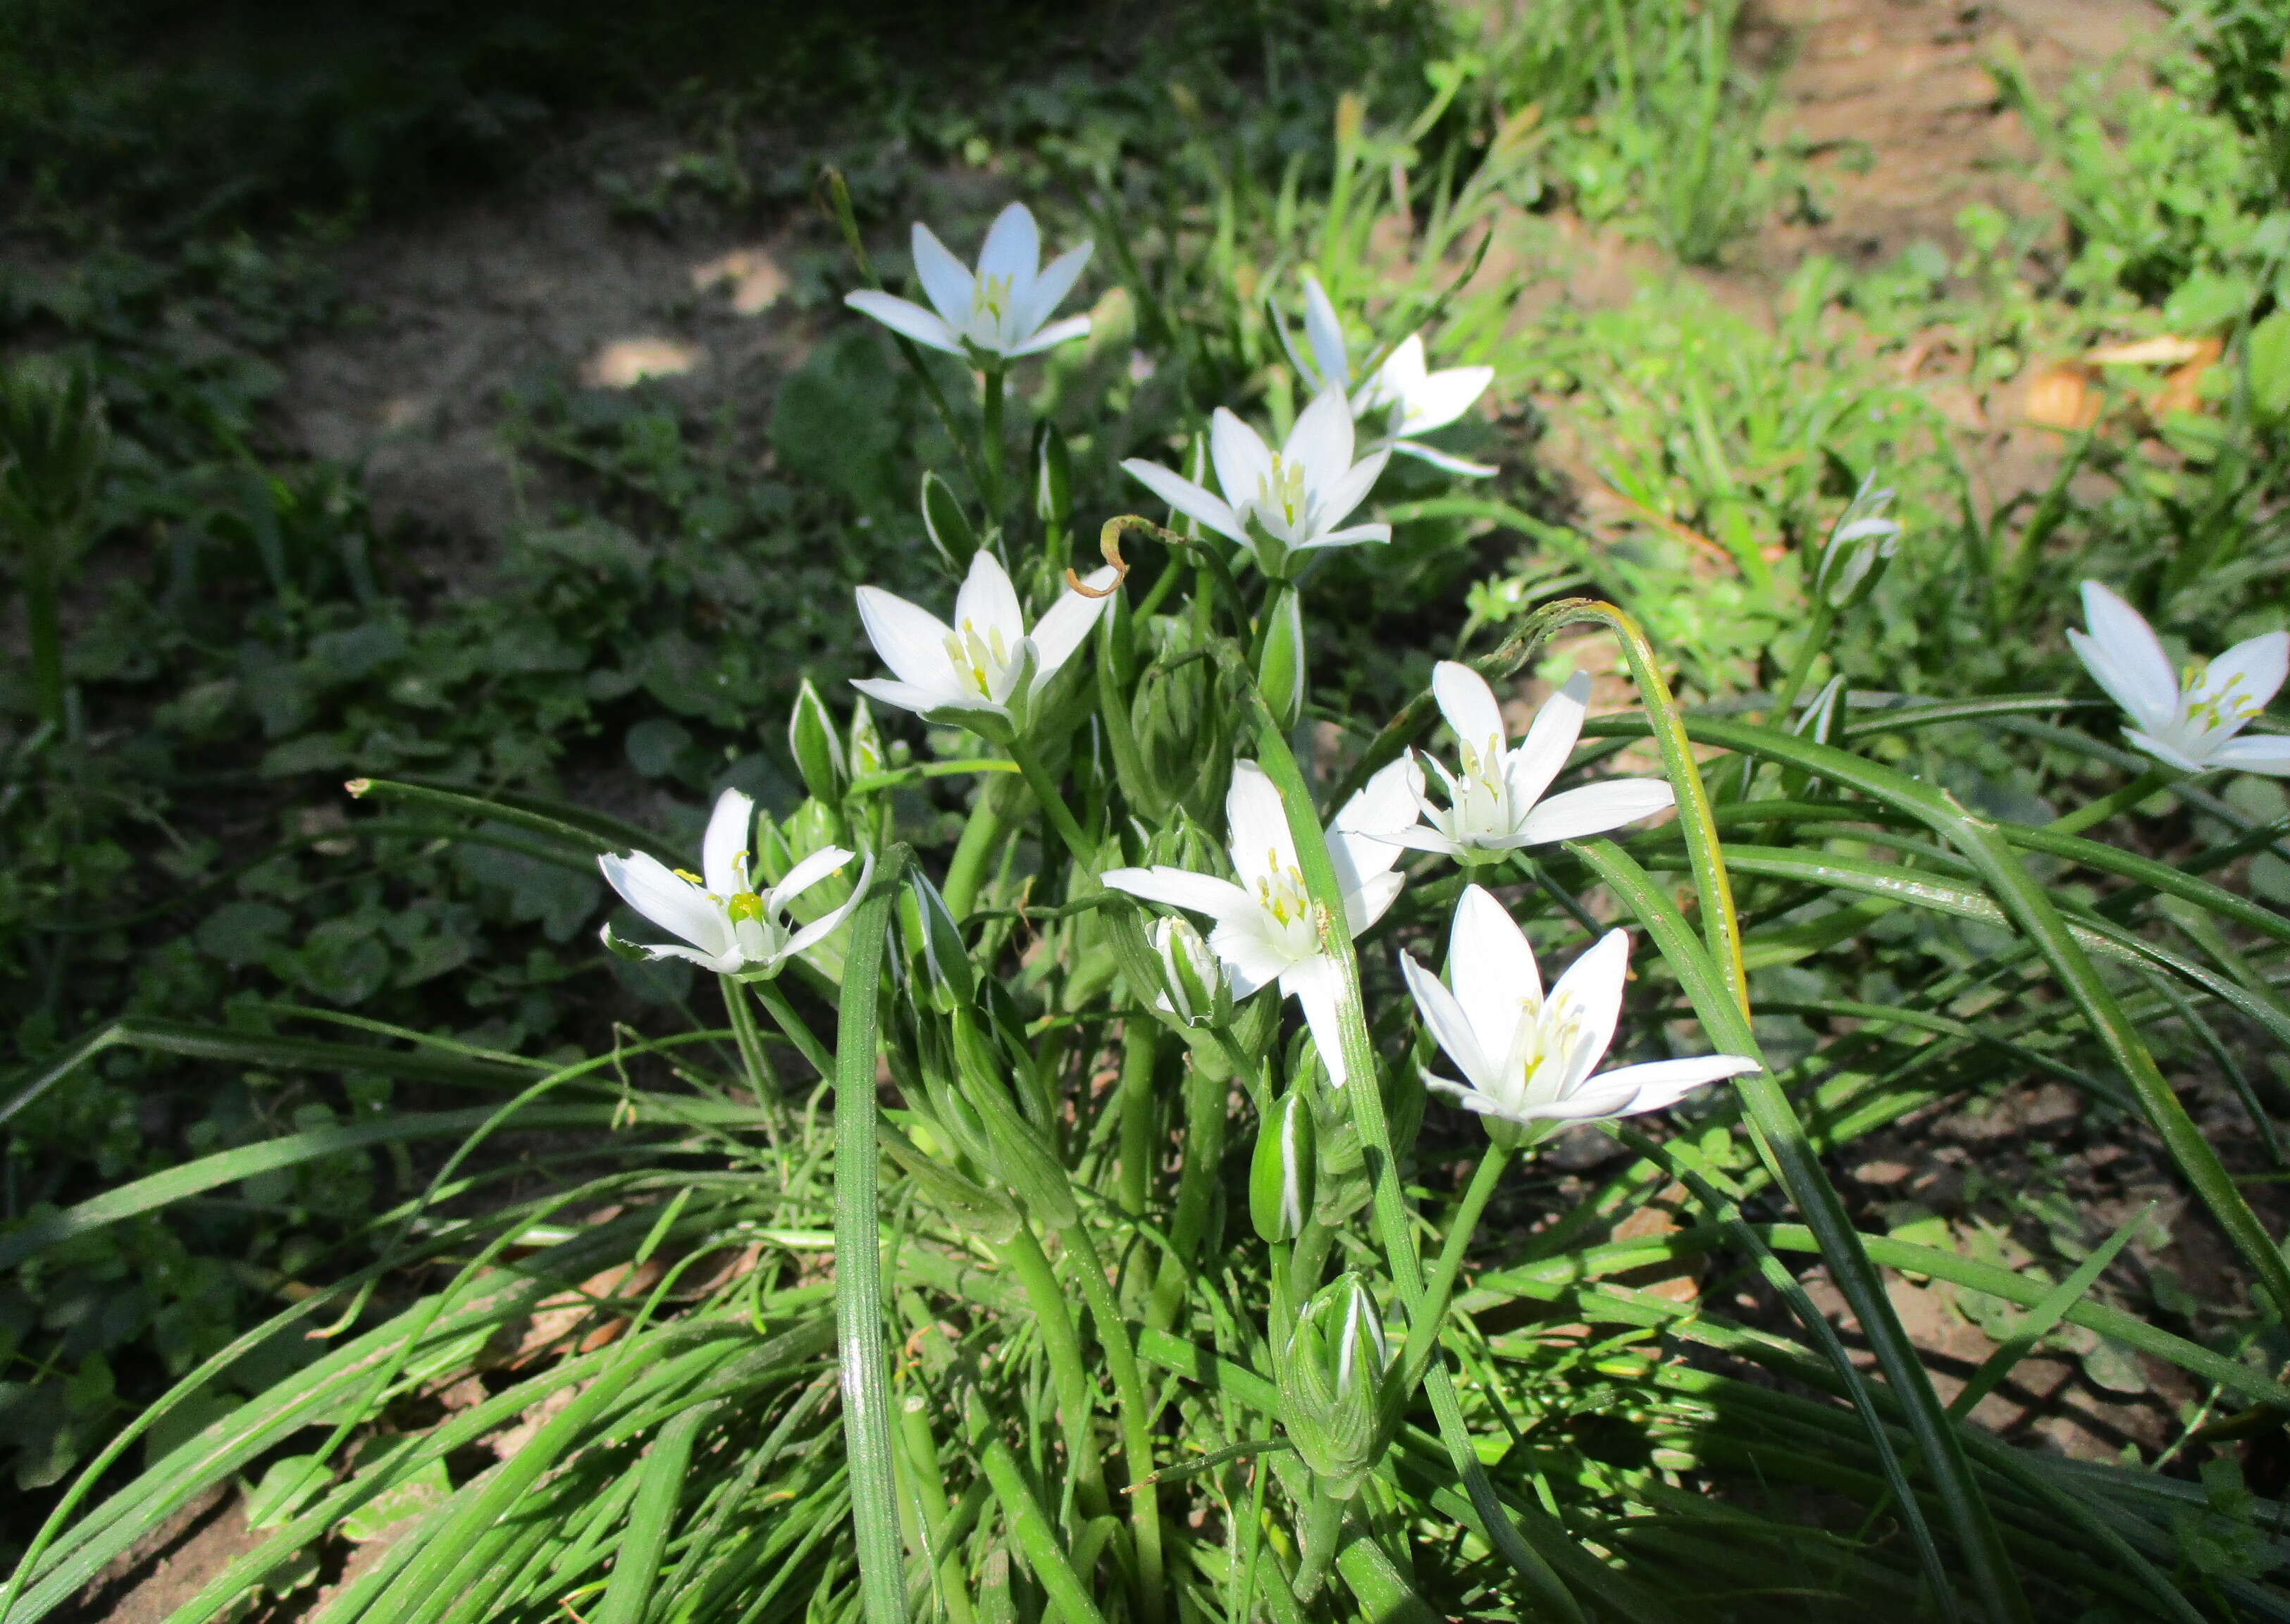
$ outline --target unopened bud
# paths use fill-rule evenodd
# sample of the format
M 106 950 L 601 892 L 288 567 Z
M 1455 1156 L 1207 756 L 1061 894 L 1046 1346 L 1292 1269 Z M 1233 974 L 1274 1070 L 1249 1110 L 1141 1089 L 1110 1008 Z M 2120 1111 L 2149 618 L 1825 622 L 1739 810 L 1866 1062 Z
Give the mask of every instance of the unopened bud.
M 1045 420 L 1037 431 L 1034 447 L 1033 504 L 1035 517 L 1045 525 L 1062 528 L 1068 524 L 1071 516 L 1070 464 L 1067 443 L 1061 430 Z
M 850 783 L 843 746 L 825 702 L 813 683 L 806 676 L 799 691 L 790 719 L 789 735 L 790 751 L 808 794 L 828 804 L 838 803 Z
M 1873 472 L 1838 521 L 1824 547 L 1815 573 L 1814 592 L 1834 611 L 1842 611 L 1862 600 L 1875 587 L 1897 548 L 1902 526 L 1886 514 L 1895 494 L 1892 488 L 1873 489 Z
M 1281 594 L 1266 634 L 1256 672 L 1259 690 L 1283 733 L 1293 730 L 1301 717 L 1306 694 L 1307 673 L 1301 595 L 1293 589 Z
M 957 576 L 965 572 L 978 548 L 977 533 L 951 488 L 933 472 L 926 471 L 922 477 L 920 498 L 921 513 L 927 535 L 949 571 Z
M 1218 1027 L 1229 1019 L 1233 1006 L 1228 979 L 1210 948 L 1189 920 L 1165 917 L 1154 924 L 1150 940 L 1161 964 L 1165 992 L 1158 1004 L 1189 1028 Z
M 869 777 L 885 771 L 886 756 L 881 737 L 866 700 L 861 697 L 855 702 L 849 736 L 847 757 L 848 771 L 853 779 Z
M 1305 1092 L 1293 1089 L 1277 1104 L 1261 1124 L 1252 1162 L 1249 1192 L 1251 1219 L 1260 1237 L 1269 1244 L 1294 1240 L 1313 1209 L 1317 1151 L 1315 1116 Z
M 917 870 L 909 870 L 910 913 L 905 918 L 916 939 L 914 957 L 920 960 L 920 980 L 926 983 L 928 1000 L 944 1014 L 970 1003 L 975 993 L 976 977 L 957 925 L 938 889 Z
M 965 1010 L 956 1011 L 951 1024 L 952 1044 L 963 1099 L 974 1114 L 983 1137 L 984 1159 L 995 1175 L 1028 1211 L 1053 1228 L 1064 1228 L 1077 1220 L 1078 1212 L 1069 1174 L 1045 1136 L 1021 1113 L 1010 1094 L 1010 1061 Z
M 1364 1277 L 1349 1272 L 1322 1289 L 1305 1306 L 1287 1340 L 1280 1373 L 1281 1414 L 1290 1442 L 1328 1493 L 1339 1500 L 1350 1499 L 1381 1454 L 1381 1398 L 1389 1351 L 1381 1318 Z

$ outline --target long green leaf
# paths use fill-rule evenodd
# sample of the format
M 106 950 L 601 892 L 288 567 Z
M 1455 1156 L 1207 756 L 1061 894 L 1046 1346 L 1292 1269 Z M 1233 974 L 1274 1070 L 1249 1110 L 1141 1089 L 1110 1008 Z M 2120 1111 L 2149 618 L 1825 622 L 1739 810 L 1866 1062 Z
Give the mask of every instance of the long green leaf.
M 901 1548 L 897 1520 L 890 1387 L 884 1336 L 877 1189 L 877 1084 L 880 987 L 890 914 L 912 853 L 904 845 L 893 847 L 878 868 L 875 882 L 852 917 L 842 985 L 836 1052 L 835 1167 L 836 1300 L 846 1446 L 851 1473 L 851 1500 L 865 1617 L 870 1624 L 904 1624 L 907 1616 Z
M 641 1468 L 625 1532 L 615 1553 L 610 1582 L 590 1624 L 644 1624 L 698 1432 L 719 1406 L 711 1402 L 687 1409 L 662 1428 Z
M 2083 1297 L 2154 1210 L 2151 1202 L 2126 1221 L 2042 1300 L 2015 1332 L 1990 1354 L 1949 1406 L 1951 1416 L 1965 1417 L 1990 1394 Z

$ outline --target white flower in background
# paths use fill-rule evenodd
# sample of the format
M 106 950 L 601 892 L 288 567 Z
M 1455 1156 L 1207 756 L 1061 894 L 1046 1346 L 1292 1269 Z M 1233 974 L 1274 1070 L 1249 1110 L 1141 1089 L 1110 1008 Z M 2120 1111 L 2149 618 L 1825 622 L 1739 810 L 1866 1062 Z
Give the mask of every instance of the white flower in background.
M 755 815 L 753 800 L 742 792 L 726 789 L 718 798 L 704 836 L 701 876 L 669 868 L 647 852 L 600 855 L 599 866 L 613 889 L 645 918 L 683 940 L 681 943 L 635 944 L 651 958 L 678 956 L 722 974 L 769 977 L 791 956 L 801 953 L 833 932 L 857 904 L 872 874 L 872 855 L 866 859 L 851 898 L 840 907 L 797 929 L 787 911 L 796 898 L 844 868 L 856 854 L 838 847 L 824 847 L 797 862 L 779 884 L 758 895 L 750 876 Z M 616 944 L 608 924 L 604 931 L 608 946 Z
M 912 256 L 917 278 L 932 308 L 874 290 L 853 291 L 844 302 L 921 344 L 960 356 L 973 350 L 1008 359 L 1040 351 L 1088 333 L 1091 321 L 1085 315 L 1052 323 L 1047 319 L 1072 289 L 1093 252 L 1086 241 L 1041 268 L 1039 229 L 1025 205 L 1013 203 L 997 216 L 986 236 L 974 273 L 964 265 L 919 221 L 912 228 Z
M 1228 848 L 1239 883 L 1167 865 L 1108 870 L 1103 884 L 1149 900 L 1207 916 L 1215 922 L 1207 944 L 1224 968 L 1233 998 L 1244 998 L 1277 980 L 1284 995 L 1298 996 L 1330 1074 L 1341 1082 L 1341 1050 L 1333 1015 L 1338 979 L 1303 879 L 1279 791 L 1256 763 L 1237 762 L 1227 802 Z M 1406 817 L 1410 795 L 1398 763 L 1379 773 L 1340 811 L 1329 828 L 1327 846 L 1337 873 L 1349 937 L 1356 937 L 1382 916 L 1400 890 L 1405 877 L 1393 871 L 1399 848 L 1362 831 L 1391 827 Z
M 1464 1079 L 1461 1084 L 1424 1072 L 1427 1086 L 1454 1095 L 1474 1112 L 1520 1124 L 1614 1117 L 1666 1108 L 1696 1087 L 1760 1068 L 1758 1061 L 1741 1056 L 1714 1055 L 1638 1064 L 1593 1075 L 1613 1040 L 1628 972 L 1629 945 L 1626 932 L 1611 931 L 1568 967 L 1546 998 L 1532 950 L 1518 925 L 1489 892 L 1475 884 L 1465 889 L 1453 918 L 1448 964 L 1453 990 L 1403 952 L 1400 965 L 1429 1030 Z
M 1210 454 L 1221 497 L 1163 467 L 1137 458 L 1124 461 L 1122 468 L 1172 507 L 1245 548 L 1268 575 L 1277 574 L 1285 554 L 1363 542 L 1389 542 L 1392 532 L 1387 523 L 1345 526 L 1343 522 L 1366 497 L 1388 461 L 1389 451 L 1376 451 L 1355 463 L 1351 411 L 1340 390 L 1329 389 L 1317 396 L 1299 416 L 1278 453 L 1229 410 L 1219 407 L 1211 420 Z
M 1316 278 L 1305 276 L 1305 325 L 1311 358 L 1294 357 L 1317 389 L 1335 388 L 1348 392 L 1356 419 L 1381 418 L 1387 432 L 1376 444 L 1460 475 L 1480 477 L 1498 472 L 1493 466 L 1473 462 L 1414 442 L 1413 437 L 1445 427 L 1459 420 L 1490 386 L 1495 372 L 1491 366 L 1470 366 L 1429 371 L 1421 335 L 1413 332 L 1393 348 L 1373 375 L 1354 391 L 1347 339 L 1334 307 Z
M 1084 584 L 1101 596 L 1068 589 L 1029 632 L 1014 588 L 997 558 L 981 548 L 957 594 L 953 628 L 918 606 L 871 585 L 857 588 L 857 603 L 866 633 L 895 678 L 855 679 L 853 686 L 887 704 L 1006 740 L 1023 724 L 1029 701 L 1072 656 L 1109 603 L 1118 572 L 1109 565 L 1089 575 Z
M 2117 595 L 2096 581 L 2086 581 L 2081 593 L 2090 632 L 2068 631 L 2070 644 L 2095 680 L 2136 724 L 2125 730 L 2125 738 L 2137 748 L 2185 772 L 2223 768 L 2290 777 L 2290 738 L 2274 736 L 2236 737 L 2248 722 L 2262 714 L 2282 684 L 2290 661 L 2290 632 L 2270 632 L 2238 644 L 2203 668 L 2189 668 L 2183 685 L 2148 622 Z
M 1675 804 L 1672 786 L 1660 778 L 1624 778 L 1599 782 L 1544 798 L 1544 791 L 1565 765 L 1579 737 L 1589 692 L 1589 677 L 1578 672 L 1540 708 L 1522 743 L 1509 748 L 1501 712 L 1489 684 L 1466 664 L 1443 660 L 1435 668 L 1432 689 L 1441 712 L 1458 740 L 1460 761 L 1456 772 L 1418 752 L 1445 792 L 1444 806 L 1423 793 L 1423 772 L 1411 765 L 1410 779 L 1422 822 L 1381 833 L 1383 837 L 1405 846 L 1447 854 L 1466 864 L 1495 863 L 1517 848 L 1585 837 L 1663 811 Z

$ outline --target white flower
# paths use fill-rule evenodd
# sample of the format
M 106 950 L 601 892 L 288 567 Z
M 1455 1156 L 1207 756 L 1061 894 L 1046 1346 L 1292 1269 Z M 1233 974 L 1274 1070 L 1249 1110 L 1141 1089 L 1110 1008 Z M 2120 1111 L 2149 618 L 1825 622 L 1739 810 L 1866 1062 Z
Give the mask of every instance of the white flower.
M 1330 1074 L 1341 1080 L 1341 1053 L 1334 1018 L 1337 977 L 1301 870 L 1279 790 L 1256 763 L 1237 762 L 1227 803 L 1229 857 L 1239 883 L 1167 865 L 1109 870 L 1102 883 L 1141 898 L 1207 916 L 1215 922 L 1207 943 L 1223 966 L 1236 1000 L 1277 980 L 1284 994 L 1298 996 Z M 1326 844 L 1337 874 L 1349 936 L 1356 937 L 1382 916 L 1401 888 L 1405 877 L 1393 871 L 1399 850 L 1362 831 L 1390 827 L 1405 816 L 1409 792 L 1397 764 L 1376 775 L 1335 817 Z
M 1468 477 L 1492 475 L 1498 470 L 1416 443 L 1412 437 L 1447 426 L 1461 418 L 1493 382 L 1493 367 L 1471 366 L 1429 371 L 1421 334 L 1412 333 L 1395 347 L 1375 373 L 1353 392 L 1347 339 L 1333 305 L 1315 277 L 1305 276 L 1305 329 L 1312 355 L 1309 362 L 1295 357 L 1317 389 L 1332 388 L 1349 392 L 1351 411 L 1360 420 L 1381 414 L 1386 425 L 1386 436 L 1374 443 Z
M 1405 846 L 1447 854 L 1468 864 L 1493 863 L 1516 848 L 1585 837 L 1663 811 L 1675 804 L 1671 784 L 1659 778 L 1627 778 L 1602 781 L 1544 798 L 1544 791 L 1565 765 L 1580 735 L 1589 691 L 1589 677 L 1578 672 L 1540 708 L 1525 739 L 1516 748 L 1508 748 L 1504 721 L 1492 689 L 1473 669 L 1459 662 L 1442 661 L 1434 668 L 1433 689 L 1439 708 L 1459 742 L 1460 767 L 1453 772 L 1428 755 L 1419 755 L 1442 783 L 1446 804 L 1439 805 L 1423 793 L 1423 772 L 1411 765 L 1410 779 L 1422 822 L 1385 832 L 1382 836 Z
M 1023 725 L 1029 702 L 1072 656 L 1111 599 L 1068 589 L 1028 633 L 1014 587 L 993 553 L 980 549 L 957 596 L 953 628 L 921 607 L 870 585 L 857 589 L 857 603 L 865 629 L 877 652 L 894 673 L 894 679 L 857 679 L 853 685 L 885 703 L 999 738 Z M 1119 577 L 1109 565 L 1085 578 L 1091 590 L 1108 594 Z
M 722 974 L 769 976 L 789 957 L 804 951 L 836 930 L 865 892 L 873 867 L 869 855 L 849 901 L 797 929 L 786 911 L 797 897 L 845 868 L 855 853 L 837 847 L 824 847 L 797 862 L 779 884 L 758 895 L 750 878 L 754 801 L 741 791 L 726 789 L 717 799 L 703 839 L 702 876 L 671 869 L 646 852 L 601 855 L 598 865 L 611 886 L 643 916 L 682 939 L 682 943 L 637 944 L 650 958 L 681 957 Z
M 974 275 L 919 221 L 912 228 L 912 254 L 916 273 L 932 308 L 874 290 L 846 293 L 845 303 L 917 342 L 959 356 L 972 349 L 1008 359 L 1037 352 L 1088 333 L 1091 322 L 1085 315 L 1052 323 L 1047 318 L 1070 292 L 1090 256 L 1093 245 L 1086 241 L 1041 268 L 1039 232 L 1031 212 L 1015 202 L 997 215 L 984 241 Z
M 1388 461 L 1389 451 L 1376 451 L 1355 463 L 1353 418 L 1341 390 L 1329 389 L 1317 396 L 1298 418 L 1277 454 L 1231 412 L 1221 407 L 1213 414 L 1209 451 L 1222 498 L 1165 468 L 1139 459 L 1126 460 L 1122 468 L 1168 504 L 1247 549 L 1269 575 L 1277 573 L 1286 553 L 1365 542 L 1389 542 L 1391 532 L 1389 524 L 1373 523 L 1345 527 L 1342 523 L 1364 500 Z
M 1546 1000 L 1533 952 L 1518 925 L 1489 892 L 1473 884 L 1465 889 L 1453 916 L 1448 964 L 1453 991 L 1403 952 L 1400 965 L 1428 1028 L 1465 1080 L 1459 1084 L 1424 1071 L 1426 1085 L 1457 1096 L 1469 1110 L 1518 1124 L 1613 1117 L 1667 1108 L 1697 1086 L 1761 1068 L 1745 1056 L 1715 1055 L 1645 1063 L 1592 1075 L 1613 1040 L 1628 972 L 1629 941 L 1624 931 L 1611 931 L 1567 968 Z
M 2236 737 L 2248 722 L 2261 714 L 2283 684 L 2290 659 L 2290 632 L 2269 632 L 2238 644 L 2201 668 L 2190 668 L 2183 686 L 2149 623 L 2118 596 L 2096 581 L 2086 581 L 2081 593 L 2090 633 L 2067 632 L 2070 643 L 2093 676 L 2136 725 L 2124 732 L 2133 746 L 2185 772 L 2228 768 L 2277 776 L 2290 776 L 2290 738 L 2274 736 Z

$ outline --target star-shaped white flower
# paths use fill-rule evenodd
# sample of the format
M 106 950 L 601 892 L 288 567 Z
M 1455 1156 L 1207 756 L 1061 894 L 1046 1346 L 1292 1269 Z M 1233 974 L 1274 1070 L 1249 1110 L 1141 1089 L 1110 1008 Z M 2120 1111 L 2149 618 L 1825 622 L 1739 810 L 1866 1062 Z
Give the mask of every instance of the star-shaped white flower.
M 1083 583 L 1101 596 L 1068 589 L 1029 632 L 1014 587 L 992 552 L 980 549 L 957 596 L 954 628 L 918 606 L 871 585 L 857 588 L 857 602 L 866 633 L 895 679 L 856 679 L 853 685 L 885 703 L 1006 740 L 1025 724 L 1029 702 L 1076 652 L 1106 607 L 1119 575 L 1110 565 L 1094 572 Z
M 1626 1116 L 1665 1108 L 1705 1084 L 1761 1069 L 1745 1056 L 1714 1055 L 1645 1063 L 1595 1074 L 1613 1039 L 1628 972 L 1629 944 L 1626 932 L 1611 931 L 1565 970 L 1546 999 L 1533 951 L 1517 924 L 1490 892 L 1473 884 L 1465 889 L 1453 917 L 1448 966 L 1453 990 L 1403 952 L 1400 965 L 1429 1030 L 1464 1079 L 1461 1084 L 1423 1071 L 1426 1085 L 1456 1096 L 1472 1111 L 1523 1125 Z
M 718 797 L 704 836 L 701 876 L 669 868 L 647 852 L 600 855 L 599 866 L 613 889 L 645 918 L 683 940 L 679 943 L 635 944 L 651 958 L 678 956 L 720 973 L 754 978 L 773 975 L 786 960 L 815 944 L 839 926 L 866 891 L 873 865 L 869 855 L 849 900 L 806 924 L 797 926 L 787 910 L 798 896 L 846 867 L 855 853 L 838 847 L 825 847 L 799 860 L 778 884 L 758 895 L 750 876 L 755 813 L 751 797 L 729 788 Z
M 1493 381 L 1493 367 L 1470 366 L 1429 371 L 1421 335 L 1413 332 L 1394 348 L 1373 376 L 1353 391 L 1349 344 L 1336 309 L 1316 278 L 1305 276 L 1305 326 L 1311 358 L 1294 357 L 1317 389 L 1332 388 L 1349 392 L 1353 414 L 1361 420 L 1381 416 L 1386 434 L 1374 444 L 1467 476 L 1490 476 L 1498 470 L 1417 443 L 1413 437 L 1447 426 L 1461 418 Z
M 855 291 L 845 295 L 845 303 L 921 344 L 961 356 L 974 351 L 1007 359 L 1037 352 L 1088 333 L 1091 322 L 1085 315 L 1050 323 L 1049 316 L 1070 292 L 1090 257 L 1093 244 L 1085 241 L 1041 268 L 1039 231 L 1032 215 L 1023 204 L 1013 203 L 997 216 L 986 237 L 973 274 L 921 222 L 912 227 L 912 261 L 931 308 L 874 290 Z
M 2081 588 L 2089 635 L 2070 629 L 2068 640 L 2092 676 L 2136 724 L 2124 732 L 2134 747 L 2185 772 L 2226 768 L 2276 776 L 2290 776 L 2290 738 L 2269 735 L 2238 737 L 2247 723 L 2260 715 L 2282 685 L 2290 660 L 2290 632 L 2269 632 L 2238 644 L 2201 668 L 2190 668 L 2183 686 L 2149 623 L 2125 601 L 2099 582 L 2086 581 Z
M 1211 419 L 1210 454 L 1221 497 L 1165 468 L 1141 459 L 1125 460 L 1122 468 L 1170 505 L 1246 549 L 1268 575 L 1278 575 L 1288 553 L 1390 540 L 1390 525 L 1381 522 L 1346 526 L 1343 522 L 1365 500 L 1389 460 L 1389 450 L 1378 450 L 1355 463 L 1353 415 L 1341 390 L 1329 389 L 1316 396 L 1299 416 L 1277 454 L 1234 413 L 1220 406 Z
M 1444 805 L 1425 794 L 1423 771 L 1411 766 L 1411 781 L 1422 822 L 1386 832 L 1383 836 L 1405 846 L 1444 853 L 1467 864 L 1495 863 L 1517 848 L 1585 837 L 1666 810 L 1675 804 L 1672 786 L 1663 778 L 1624 778 L 1598 782 L 1545 798 L 1543 792 L 1564 767 L 1580 735 L 1589 691 L 1589 677 L 1578 672 L 1540 708 L 1522 743 L 1509 748 L 1501 708 L 1486 682 L 1465 664 L 1443 660 L 1434 668 L 1433 689 L 1439 709 L 1458 740 L 1460 760 L 1456 772 L 1418 752 L 1444 790 Z
M 1325 1065 L 1341 1081 L 1341 1052 L 1334 1017 L 1338 975 L 1324 945 L 1321 922 L 1306 889 L 1279 790 L 1256 763 L 1237 762 L 1227 802 L 1229 856 L 1239 883 L 1167 865 L 1108 870 L 1102 883 L 1141 898 L 1207 916 L 1215 922 L 1207 944 L 1224 967 L 1234 998 L 1244 998 L 1277 980 L 1284 995 L 1298 996 Z M 1363 831 L 1390 827 L 1405 817 L 1409 791 L 1397 764 L 1381 772 L 1341 809 L 1329 827 L 1327 846 L 1338 876 L 1348 934 L 1355 938 L 1381 916 L 1399 892 L 1405 877 L 1393 870 L 1399 849 Z

